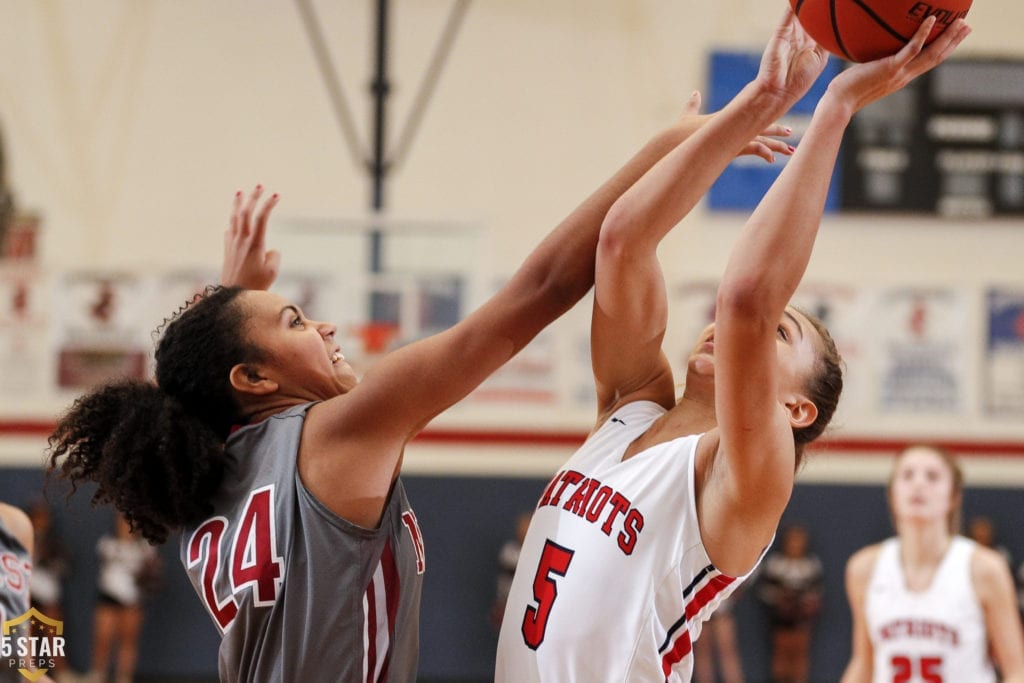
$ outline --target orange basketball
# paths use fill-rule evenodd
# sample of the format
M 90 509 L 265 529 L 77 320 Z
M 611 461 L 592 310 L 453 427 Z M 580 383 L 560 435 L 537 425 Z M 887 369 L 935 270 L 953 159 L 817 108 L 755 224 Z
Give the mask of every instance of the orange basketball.
M 927 39 L 929 43 L 957 19 L 967 15 L 973 0 L 930 0 L 926 2 L 918 0 L 788 0 L 807 33 L 828 51 L 842 58 L 856 62 L 865 62 L 894 54 L 908 42 L 922 22 L 929 16 L 936 15 L 936 23 Z

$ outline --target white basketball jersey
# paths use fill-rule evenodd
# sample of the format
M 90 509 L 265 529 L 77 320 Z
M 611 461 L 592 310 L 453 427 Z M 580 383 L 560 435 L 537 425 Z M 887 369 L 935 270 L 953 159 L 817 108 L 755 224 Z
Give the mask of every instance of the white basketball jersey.
M 994 683 L 996 678 L 988 653 L 987 637 L 983 613 L 971 582 L 970 564 L 976 545 L 973 541 L 957 535 L 952 541 L 927 590 L 916 592 L 908 591 L 900 558 L 899 538 L 891 538 L 883 542 L 868 587 L 865 608 L 866 619 L 874 654 L 873 683 L 907 682 L 912 683 Z
M 665 410 L 654 402 L 640 401 L 622 407 L 586 441 L 551 481 L 541 496 L 522 549 L 499 636 L 496 677 L 498 683 L 637 681 L 690 681 L 693 666 L 691 648 L 708 616 L 744 579 L 724 575 L 711 564 L 700 537 L 694 491 L 694 463 L 699 434 L 656 445 L 622 462 L 623 453 Z

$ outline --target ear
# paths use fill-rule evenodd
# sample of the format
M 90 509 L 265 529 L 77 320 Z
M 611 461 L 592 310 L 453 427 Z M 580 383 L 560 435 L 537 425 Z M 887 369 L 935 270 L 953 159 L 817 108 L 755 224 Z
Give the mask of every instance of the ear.
M 278 383 L 263 376 L 260 372 L 258 366 L 249 364 L 238 364 L 233 366 L 229 374 L 229 379 L 233 388 L 242 393 L 261 396 L 273 393 L 278 390 Z
M 815 404 L 804 396 L 800 395 L 794 395 L 784 404 L 788 412 L 791 426 L 794 429 L 804 428 L 813 424 L 818 415 L 818 410 Z

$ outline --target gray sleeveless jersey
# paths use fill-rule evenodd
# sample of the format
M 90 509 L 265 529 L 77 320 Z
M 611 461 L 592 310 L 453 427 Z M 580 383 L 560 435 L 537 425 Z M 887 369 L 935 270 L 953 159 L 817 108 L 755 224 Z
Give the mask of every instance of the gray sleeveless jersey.
M 8 530 L 0 521 L 0 627 L 3 621 L 15 619 L 29 610 L 29 584 L 31 569 L 31 559 L 25 548 Z M 10 666 L 9 659 L 1 659 L 0 664 L 0 682 L 25 680 L 18 671 L 17 666 Z
M 29 608 L 29 582 L 31 570 L 31 559 L 25 549 L 0 520 L 0 622 L 13 619 L 25 613 Z
M 340 518 L 315 498 L 299 479 L 296 454 L 308 405 L 298 406 L 236 431 L 227 441 L 227 461 L 223 483 L 215 498 L 213 515 L 182 533 L 181 559 L 200 598 L 222 635 L 219 666 L 222 681 L 292 681 L 317 682 L 414 681 L 418 655 L 418 615 L 424 565 L 422 536 L 400 480 L 396 482 L 379 527 L 370 531 Z

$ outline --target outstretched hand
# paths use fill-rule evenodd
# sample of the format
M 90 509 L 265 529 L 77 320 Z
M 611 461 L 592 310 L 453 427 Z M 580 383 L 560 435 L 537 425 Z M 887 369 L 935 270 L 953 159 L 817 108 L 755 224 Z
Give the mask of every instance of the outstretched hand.
M 775 30 L 763 54 L 757 78 L 761 85 L 782 96 L 790 107 L 806 94 L 823 71 L 828 61 L 828 53 L 809 36 L 800 24 L 791 8 L 787 7 L 782 20 Z
M 902 88 L 915 78 L 942 63 L 970 33 L 971 29 L 962 19 L 958 19 L 926 46 L 925 42 L 937 19 L 931 15 L 921 25 L 911 40 L 895 55 L 851 67 L 834 78 L 828 89 L 829 94 L 852 108 L 852 113 Z
M 265 238 L 269 214 L 278 201 L 278 194 L 272 194 L 257 211 L 257 204 L 264 188 L 258 184 L 246 200 L 242 191 L 236 192 L 229 228 L 225 231 L 224 248 L 224 257 L 221 276 L 221 284 L 239 286 L 247 289 L 268 290 L 277 277 L 280 263 L 280 253 L 275 250 L 267 250 Z
M 776 153 L 790 156 L 795 149 L 787 143 L 776 138 L 789 136 L 793 130 L 778 123 L 769 126 L 744 146 L 739 155 L 746 155 L 757 156 L 770 163 L 774 162 Z M 699 114 L 702 101 L 699 91 L 694 91 L 685 105 L 680 121 L 680 125 L 691 129 L 690 133 L 694 132 L 717 115 L 717 113 L 703 115 Z

